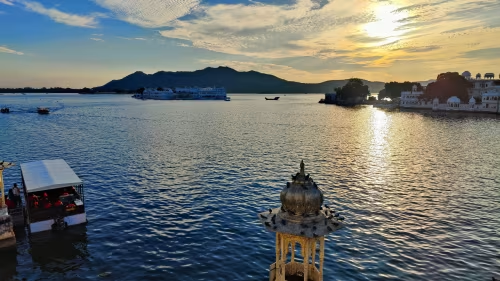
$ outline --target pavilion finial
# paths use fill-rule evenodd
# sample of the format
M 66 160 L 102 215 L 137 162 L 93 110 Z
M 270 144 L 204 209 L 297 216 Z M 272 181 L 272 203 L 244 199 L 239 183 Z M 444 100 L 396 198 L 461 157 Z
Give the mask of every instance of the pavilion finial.
M 305 175 L 305 163 L 300 161 L 300 171 L 292 176 L 292 182 L 287 182 L 280 193 L 281 207 L 267 210 L 258 214 L 259 219 L 268 231 L 276 233 L 276 262 L 270 266 L 268 281 L 302 280 L 307 281 L 315 281 L 330 280 L 330 278 L 323 278 L 325 236 L 341 228 L 344 218 L 326 205 L 322 206 L 324 201 L 322 191 L 309 175 Z M 301 256 L 296 259 L 295 254 Z M 319 253 L 319 260 L 315 260 Z

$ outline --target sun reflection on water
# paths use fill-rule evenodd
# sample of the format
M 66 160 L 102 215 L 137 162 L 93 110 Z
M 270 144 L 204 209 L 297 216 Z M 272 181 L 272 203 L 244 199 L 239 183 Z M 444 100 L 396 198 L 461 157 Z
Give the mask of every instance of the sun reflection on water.
M 373 110 L 369 123 L 370 133 L 369 132 L 370 137 L 368 147 L 367 163 L 369 163 L 368 170 L 367 172 L 374 175 L 378 175 L 383 174 L 389 164 L 390 154 L 388 140 L 389 129 L 391 125 L 391 118 L 385 111 L 379 110 Z M 385 184 L 385 177 L 373 177 L 374 184 Z
M 387 155 L 387 141 L 386 141 L 389 128 L 391 120 L 385 111 L 379 110 L 374 110 L 371 118 L 372 138 L 370 145 L 370 151 L 372 156 L 385 158 Z

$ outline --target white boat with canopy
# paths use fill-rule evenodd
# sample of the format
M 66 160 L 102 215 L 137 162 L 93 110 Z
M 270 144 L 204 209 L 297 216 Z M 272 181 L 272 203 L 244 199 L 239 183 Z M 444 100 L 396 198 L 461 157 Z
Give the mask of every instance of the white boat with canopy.
M 26 205 L 27 220 L 28 228 L 32 233 L 56 229 L 65 228 L 68 226 L 86 223 L 87 221 L 84 204 L 83 182 L 63 159 L 58 159 L 54 160 L 44 160 L 20 164 Z

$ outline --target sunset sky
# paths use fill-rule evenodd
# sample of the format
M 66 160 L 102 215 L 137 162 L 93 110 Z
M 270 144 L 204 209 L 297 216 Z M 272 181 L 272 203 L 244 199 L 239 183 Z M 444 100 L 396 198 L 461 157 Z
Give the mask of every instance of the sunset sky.
M 310 82 L 357 77 L 374 81 L 407 80 L 413 81 L 433 79 L 441 72 L 450 71 L 493 72 L 497 78 L 500 72 L 500 0 L 473 1 L 469 0 L 410 0 L 296 0 L 272 0 L 268 1 L 236 0 L 45 0 L 38 1 L 18 0 L 0 0 L 0 87 L 47 87 L 56 86 L 69 87 L 100 86 L 113 79 L 119 79 L 138 70 L 148 73 L 159 71 L 190 71 L 211 66 L 225 65 L 240 70 L 254 70 L 272 74 L 288 80 Z

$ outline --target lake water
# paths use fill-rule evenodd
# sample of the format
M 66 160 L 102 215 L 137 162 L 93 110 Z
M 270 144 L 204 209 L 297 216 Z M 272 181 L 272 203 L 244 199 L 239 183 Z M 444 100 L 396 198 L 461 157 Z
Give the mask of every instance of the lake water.
M 391 112 L 369 106 L 351 109 L 316 103 L 323 95 L 281 95 L 280 101 L 264 101 L 264 95 L 231 95 L 232 101 L 140 101 L 126 95 L 20 94 L 0 96 L 0 105 L 10 105 L 11 114 L 0 114 L 0 159 L 21 163 L 35 160 L 64 158 L 84 181 L 86 205 L 89 223 L 62 235 L 55 233 L 32 236 L 17 230 L 17 251 L 0 254 L 0 279 L 59 280 L 268 280 L 268 268 L 275 258 L 275 236 L 258 223 L 257 212 L 280 206 L 279 193 L 293 173 L 298 172 L 300 160 L 304 160 L 307 169 L 324 193 L 326 202 L 346 217 L 345 227 L 326 238 L 324 280 L 491 280 L 492 276 L 500 277 L 500 117 L 493 115 L 478 116 L 425 112 Z M 7 187 L 20 180 L 20 170 L 19 165 L 4 172 Z M 34 113 L 35 106 L 49 106 L 53 112 L 47 116 Z

